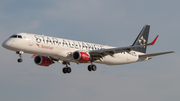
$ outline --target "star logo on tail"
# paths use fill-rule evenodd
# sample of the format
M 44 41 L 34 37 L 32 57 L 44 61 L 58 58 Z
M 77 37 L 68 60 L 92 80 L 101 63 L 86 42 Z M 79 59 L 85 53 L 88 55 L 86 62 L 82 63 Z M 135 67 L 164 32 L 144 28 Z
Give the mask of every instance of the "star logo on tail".
M 145 45 L 146 43 L 146 41 L 143 36 L 139 39 L 139 44 L 141 45 Z M 145 49 L 145 46 L 144 47 Z

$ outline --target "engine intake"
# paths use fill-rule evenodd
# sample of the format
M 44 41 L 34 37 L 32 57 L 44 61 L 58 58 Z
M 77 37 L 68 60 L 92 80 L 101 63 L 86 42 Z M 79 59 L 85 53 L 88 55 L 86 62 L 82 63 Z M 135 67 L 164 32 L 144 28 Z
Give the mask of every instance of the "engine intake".
M 42 66 L 48 66 L 52 64 L 54 62 L 51 60 L 52 59 L 46 56 L 36 56 L 34 59 L 35 64 Z
M 90 55 L 88 53 L 84 52 L 81 52 L 77 51 L 73 53 L 73 59 L 79 61 L 77 62 L 86 63 L 90 60 Z

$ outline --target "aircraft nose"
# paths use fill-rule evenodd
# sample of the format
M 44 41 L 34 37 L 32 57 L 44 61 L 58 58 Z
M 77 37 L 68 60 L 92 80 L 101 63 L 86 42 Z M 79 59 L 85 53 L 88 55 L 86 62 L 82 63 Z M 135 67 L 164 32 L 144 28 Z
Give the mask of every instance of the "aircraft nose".
M 7 40 L 3 42 L 2 45 L 4 48 L 7 48 L 12 45 L 12 42 Z

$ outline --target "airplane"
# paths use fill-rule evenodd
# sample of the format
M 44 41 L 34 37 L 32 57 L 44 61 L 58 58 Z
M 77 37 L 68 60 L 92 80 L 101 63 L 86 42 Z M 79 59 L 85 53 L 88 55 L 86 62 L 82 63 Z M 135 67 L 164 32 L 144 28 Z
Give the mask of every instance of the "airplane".
M 98 63 L 108 65 L 120 65 L 132 63 L 137 62 L 144 61 L 152 59 L 152 57 L 156 56 L 170 53 L 174 53 L 174 51 L 156 53 L 146 54 L 147 45 L 148 46 L 154 45 L 159 35 L 157 35 L 155 39 L 152 42 L 148 43 L 148 39 L 150 27 L 149 25 L 145 25 L 132 45 L 124 47 L 114 47 L 110 46 L 91 43 L 77 41 L 59 38 L 52 37 L 41 35 L 26 33 L 18 33 L 11 36 L 1 44 L 3 47 L 9 50 L 15 51 L 19 56 L 20 58 L 17 60 L 20 64 L 23 60 L 22 61 L 22 56 L 24 53 L 35 54 L 32 56 L 36 65 L 48 67 L 56 61 L 63 64 L 63 65 L 67 65 L 61 70 L 64 74 L 69 73 L 71 73 L 71 69 L 68 65 L 70 65 L 70 62 L 77 63 L 77 64 L 82 63 L 89 63 L 88 68 L 86 68 L 90 71 L 96 71 L 97 67 L 94 63 Z

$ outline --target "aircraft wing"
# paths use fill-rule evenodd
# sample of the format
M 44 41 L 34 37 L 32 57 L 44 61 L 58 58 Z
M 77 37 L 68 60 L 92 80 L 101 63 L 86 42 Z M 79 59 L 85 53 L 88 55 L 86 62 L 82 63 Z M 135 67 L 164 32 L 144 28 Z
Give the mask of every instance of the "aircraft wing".
M 98 50 L 91 51 L 88 53 L 92 55 L 91 56 L 101 55 L 102 56 L 109 55 L 113 55 L 117 53 L 123 52 L 127 52 L 139 47 L 144 47 L 148 45 L 138 45 L 136 46 L 122 47 L 116 48 L 112 48 L 108 49 Z
M 155 53 L 142 55 L 139 55 L 139 57 L 151 57 L 161 55 L 172 53 L 174 53 L 174 51 L 171 51 L 167 52 Z
M 142 47 L 149 46 L 150 45 L 154 45 L 154 44 L 156 41 L 159 35 L 157 35 L 155 39 L 150 43 L 143 45 L 138 45 L 125 47 L 111 48 L 110 49 L 96 50 L 90 51 L 89 54 L 93 57 L 100 57 L 101 58 L 107 55 L 111 55 L 112 56 L 117 53 L 124 52 L 128 52 L 137 48 Z

